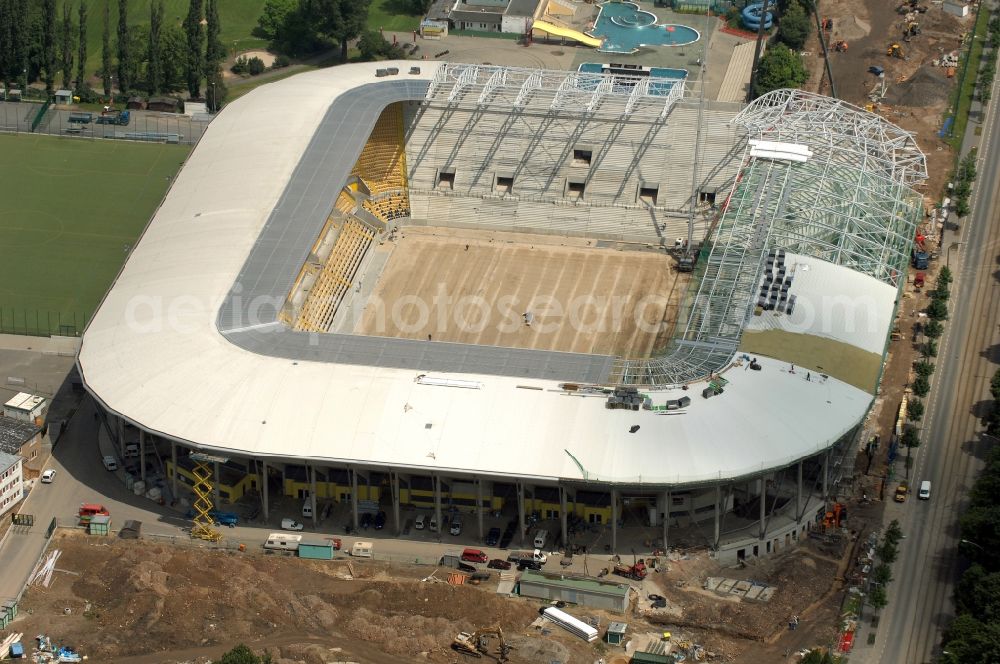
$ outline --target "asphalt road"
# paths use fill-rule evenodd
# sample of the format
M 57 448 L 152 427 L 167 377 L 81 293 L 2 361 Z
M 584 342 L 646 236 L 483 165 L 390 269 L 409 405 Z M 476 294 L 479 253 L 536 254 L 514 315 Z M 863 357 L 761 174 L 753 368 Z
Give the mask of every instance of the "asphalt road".
M 998 324 L 1000 320 L 1000 279 L 997 272 L 1000 253 L 1000 120 L 995 102 L 988 109 L 979 146 L 979 172 L 974 194 L 972 214 L 962 224 L 959 237 L 951 236 L 942 248 L 941 261 L 949 258 L 956 277 L 949 305 L 952 315 L 940 351 L 916 461 L 910 475 L 913 494 L 902 510 L 901 524 L 905 535 L 888 593 L 889 605 L 883 612 L 875 651 L 883 664 L 911 664 L 934 661 L 940 653 L 941 633 L 953 616 L 952 593 L 959 574 L 958 520 L 967 500 L 967 494 L 981 467 L 986 444 L 982 439 L 982 419 L 988 406 L 990 381 L 1000 359 Z M 933 482 L 930 501 L 915 500 L 916 489 L 922 480 Z M 952 242 L 964 242 L 960 247 L 948 252 Z

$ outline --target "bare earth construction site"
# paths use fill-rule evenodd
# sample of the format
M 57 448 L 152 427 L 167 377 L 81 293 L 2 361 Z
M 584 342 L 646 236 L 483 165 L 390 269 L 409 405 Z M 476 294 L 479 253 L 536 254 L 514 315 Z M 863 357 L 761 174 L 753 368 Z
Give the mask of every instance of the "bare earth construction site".
M 664 346 L 676 324 L 678 304 L 690 277 L 673 269 L 673 261 L 661 251 L 641 251 L 624 244 L 583 239 L 431 227 L 410 227 L 374 252 L 371 266 L 360 282 L 362 290 L 372 289 L 371 295 L 351 302 L 352 315 L 341 326 L 357 321 L 350 332 L 355 334 L 582 353 L 646 357 Z

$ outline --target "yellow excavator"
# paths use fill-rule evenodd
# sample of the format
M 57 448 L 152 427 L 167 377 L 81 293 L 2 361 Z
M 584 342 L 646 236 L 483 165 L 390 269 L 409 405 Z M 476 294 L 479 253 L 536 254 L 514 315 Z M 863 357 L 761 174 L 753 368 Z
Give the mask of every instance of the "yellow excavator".
M 888 46 L 887 52 L 887 56 L 894 57 L 902 59 L 904 58 L 904 52 L 901 46 L 897 43 L 893 43 Z
M 509 652 L 513 649 L 504 639 L 502 629 L 498 626 L 478 630 L 471 633 L 461 632 L 453 639 L 452 648 L 456 651 L 476 658 L 480 658 L 489 653 L 489 645 L 490 637 L 496 637 L 499 642 L 497 663 L 504 663 L 509 661 Z

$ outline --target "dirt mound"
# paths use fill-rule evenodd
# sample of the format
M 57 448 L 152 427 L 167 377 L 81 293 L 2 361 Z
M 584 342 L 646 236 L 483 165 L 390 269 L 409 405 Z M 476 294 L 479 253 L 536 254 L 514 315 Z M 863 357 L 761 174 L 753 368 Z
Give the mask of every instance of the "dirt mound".
M 846 16 L 834 21 L 834 30 L 835 36 L 848 41 L 861 39 L 869 35 L 871 31 L 870 24 L 854 16 Z
M 890 85 L 885 98 L 886 103 L 898 106 L 915 107 L 926 107 L 947 101 L 952 85 L 943 73 L 930 66 L 924 66 L 919 69 L 907 80 L 895 85 Z

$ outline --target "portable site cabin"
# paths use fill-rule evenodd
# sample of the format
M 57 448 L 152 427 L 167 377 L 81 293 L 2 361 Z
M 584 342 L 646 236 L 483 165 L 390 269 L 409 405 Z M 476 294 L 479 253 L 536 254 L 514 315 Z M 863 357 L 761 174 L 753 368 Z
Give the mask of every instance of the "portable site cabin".
M 69 105 L 73 103 L 73 92 L 65 89 L 61 89 L 54 92 L 54 103 L 60 105 Z
M 332 543 L 328 541 L 326 542 L 300 542 L 298 548 L 298 556 L 301 558 L 323 560 L 330 560 L 334 558 L 333 554 L 334 548 Z
M 293 551 L 297 551 L 302 540 L 302 536 L 298 535 L 282 533 L 271 533 L 264 544 L 264 548 L 270 550 Z
M 351 550 L 351 555 L 354 557 L 373 558 L 373 542 L 366 542 L 360 541 L 354 543 Z
M 111 524 L 111 517 L 108 515 L 102 515 L 98 514 L 91 517 L 88 526 L 88 533 L 91 535 L 97 535 L 106 536 L 110 534 Z
M 618 646 L 623 645 L 628 625 L 626 623 L 616 622 L 611 622 L 607 630 L 605 639 L 608 644 Z

